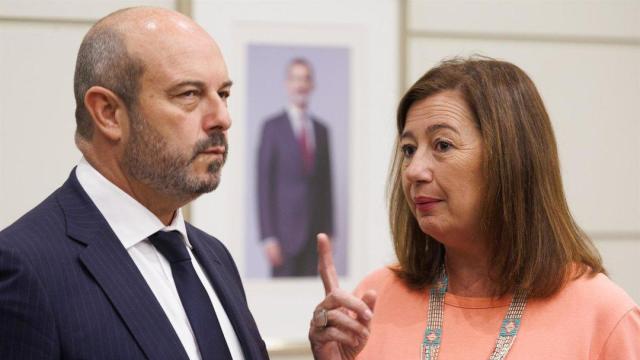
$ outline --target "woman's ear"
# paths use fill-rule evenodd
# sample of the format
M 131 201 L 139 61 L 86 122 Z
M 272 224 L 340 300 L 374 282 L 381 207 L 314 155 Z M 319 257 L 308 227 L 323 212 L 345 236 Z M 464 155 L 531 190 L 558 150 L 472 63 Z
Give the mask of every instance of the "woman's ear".
M 99 133 L 110 141 L 116 142 L 122 139 L 124 128 L 129 124 L 123 124 L 123 112 L 127 114 L 125 106 L 119 96 L 109 89 L 99 86 L 93 86 L 85 92 L 84 101 L 85 106 L 92 118 L 94 130 L 94 136 Z

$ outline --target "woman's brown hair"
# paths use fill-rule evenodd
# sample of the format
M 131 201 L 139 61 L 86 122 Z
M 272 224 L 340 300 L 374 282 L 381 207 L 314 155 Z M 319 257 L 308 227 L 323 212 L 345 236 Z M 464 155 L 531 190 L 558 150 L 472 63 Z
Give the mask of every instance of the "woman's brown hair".
M 482 221 L 484 229 L 493 241 L 490 247 L 492 263 L 491 272 L 496 295 L 502 295 L 519 287 L 527 289 L 531 297 L 547 297 L 556 292 L 568 279 L 588 273 L 605 273 L 599 254 L 588 237 L 577 225 L 571 215 L 564 195 L 556 143 L 551 123 L 540 96 L 531 79 L 518 67 L 510 63 L 482 57 L 474 57 L 467 59 L 453 59 L 444 61 L 421 77 L 407 92 L 400 101 L 397 112 L 397 133 L 395 153 L 389 177 L 389 199 L 390 221 L 396 255 L 399 261 L 396 272 L 411 288 L 422 289 L 435 282 L 444 263 L 444 245 L 422 232 L 406 201 L 402 187 L 402 154 L 399 145 L 399 136 L 403 130 L 407 114 L 413 104 L 443 91 L 450 90 L 458 91 L 470 108 L 484 141 L 484 172 L 488 186 Z

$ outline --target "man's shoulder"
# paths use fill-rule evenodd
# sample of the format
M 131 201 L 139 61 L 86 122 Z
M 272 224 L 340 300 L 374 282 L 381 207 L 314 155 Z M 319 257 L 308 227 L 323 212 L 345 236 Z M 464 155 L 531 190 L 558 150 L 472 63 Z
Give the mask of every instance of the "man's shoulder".
M 286 111 L 282 110 L 278 111 L 278 112 L 271 114 L 265 118 L 264 123 L 265 126 L 273 126 L 280 123 L 287 122 L 288 120 L 288 116 Z
M 263 139 L 267 138 L 271 139 L 283 133 L 289 124 L 288 115 L 287 117 L 286 111 L 281 111 L 265 118 L 265 119 L 262 123 L 262 135 Z
M 0 232 L 0 246 L 9 246 L 42 241 L 47 238 L 50 238 L 52 234 L 58 231 L 64 231 L 65 224 L 63 211 L 57 200 L 58 189 L 39 204 Z

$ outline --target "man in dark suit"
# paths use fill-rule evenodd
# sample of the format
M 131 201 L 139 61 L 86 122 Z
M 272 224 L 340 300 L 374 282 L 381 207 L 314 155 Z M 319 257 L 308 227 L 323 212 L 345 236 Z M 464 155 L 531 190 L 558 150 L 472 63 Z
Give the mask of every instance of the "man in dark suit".
M 308 111 L 309 98 L 314 87 L 313 71 L 310 62 L 301 58 L 297 58 L 288 63 L 286 85 L 290 103 L 286 109 L 265 121 L 261 138 L 258 155 L 258 200 L 260 232 L 267 258 L 272 267 L 273 277 L 294 276 L 313 276 L 317 274 L 317 255 L 315 237 L 320 232 L 331 234 L 333 230 L 331 170 L 329 148 L 329 137 L 327 127 Z
M 96 23 L 84 38 L 78 54 L 74 85 L 76 100 L 76 144 L 84 156 L 64 184 L 47 199 L 0 233 L 0 359 L 267 359 L 266 349 L 248 307 L 237 267 L 223 243 L 184 221 L 180 208 L 202 194 L 216 189 L 227 153 L 226 133 L 231 123 L 226 107 L 231 85 L 221 52 L 212 38 L 189 18 L 168 10 L 153 8 L 132 8 L 115 12 Z

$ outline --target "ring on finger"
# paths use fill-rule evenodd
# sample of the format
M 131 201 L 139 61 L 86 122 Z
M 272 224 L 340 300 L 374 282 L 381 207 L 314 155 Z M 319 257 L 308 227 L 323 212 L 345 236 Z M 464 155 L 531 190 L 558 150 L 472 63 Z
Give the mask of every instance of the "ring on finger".
M 318 328 L 322 328 L 323 329 L 327 327 L 328 325 L 328 317 L 327 310 L 323 308 L 321 308 L 316 312 L 315 317 L 316 323 Z

